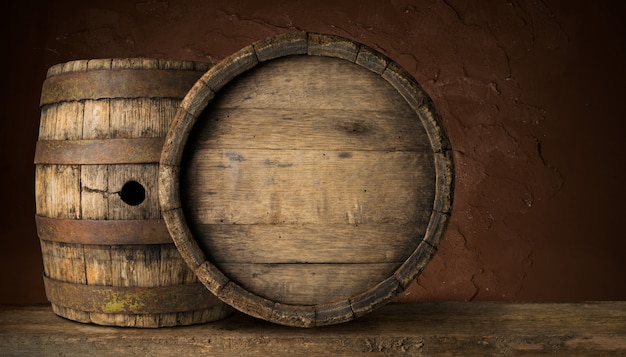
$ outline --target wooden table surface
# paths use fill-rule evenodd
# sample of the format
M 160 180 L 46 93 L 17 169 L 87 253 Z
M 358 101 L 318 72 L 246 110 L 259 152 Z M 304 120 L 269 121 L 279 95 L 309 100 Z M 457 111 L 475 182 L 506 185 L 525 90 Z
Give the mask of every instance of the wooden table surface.
M 357 320 L 337 325 L 308 329 L 283 326 L 252 318 L 238 312 L 220 321 L 193 326 L 151 329 L 108 327 L 77 323 L 56 316 L 48 305 L 24 306 L 0 306 L 0 356 L 306 356 L 379 356 L 396 355 L 419 356 L 530 356 L 544 355 L 575 356 L 626 356 L 626 301 L 619 302 L 545 303 L 461 302 L 389 304 Z

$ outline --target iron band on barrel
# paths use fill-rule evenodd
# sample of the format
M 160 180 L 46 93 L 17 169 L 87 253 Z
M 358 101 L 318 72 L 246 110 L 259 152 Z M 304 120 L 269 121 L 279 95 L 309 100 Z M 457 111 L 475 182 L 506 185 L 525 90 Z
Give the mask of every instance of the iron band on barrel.
M 67 101 L 77 101 L 86 98 L 94 99 L 115 98 L 175 98 L 182 99 L 198 78 L 198 71 L 151 70 L 147 71 L 128 69 L 119 69 L 117 70 L 100 70 L 84 72 L 77 72 L 50 77 L 44 81 L 40 104 L 45 105 L 52 103 Z
M 39 216 L 35 216 L 35 220 L 39 237 L 44 240 L 57 242 L 81 244 L 94 244 L 109 245 L 132 244 L 164 244 L 173 243 L 163 220 L 83 220 L 61 219 Z
M 201 310 L 214 303 L 218 299 L 206 293 L 206 288 L 200 283 L 184 284 L 168 286 L 146 287 L 134 287 L 104 286 L 77 284 L 59 281 L 44 276 L 44 285 L 48 299 L 54 304 L 68 308 L 90 312 L 112 314 L 153 314 L 196 311 Z
M 145 163 L 157 163 L 159 160 L 164 138 L 132 138 L 134 139 L 72 140 L 41 140 L 37 142 L 34 161 L 35 164 L 122 164 Z

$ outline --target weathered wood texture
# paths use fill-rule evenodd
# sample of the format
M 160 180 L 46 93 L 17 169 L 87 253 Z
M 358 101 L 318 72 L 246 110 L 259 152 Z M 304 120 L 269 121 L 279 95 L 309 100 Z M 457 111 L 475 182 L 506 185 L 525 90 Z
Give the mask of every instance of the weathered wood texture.
M 165 134 L 183 97 L 210 65 L 204 63 L 136 58 L 132 59 L 106 59 L 73 61 L 51 67 L 42 88 L 40 129 L 35 158 L 36 219 L 43 257 L 46 291 L 54 312 L 69 319 L 105 325 L 146 327 L 172 326 L 206 322 L 224 317 L 230 309 L 207 291 L 178 253 L 162 220 L 157 193 L 158 162 Z
M 161 159 L 160 197 L 165 220 L 182 254 L 213 293 L 242 311 L 281 324 L 309 327 L 344 322 L 371 311 L 408 286 L 434 254 L 450 214 L 453 174 L 449 143 L 437 113 L 427 95 L 399 66 L 367 47 L 339 37 L 304 33 L 290 33 L 258 42 L 239 51 L 208 71 L 187 95 L 167 136 Z
M 223 320 L 200 325 L 152 330 L 116 328 L 79 324 L 54 316 L 48 306 L 30 307 L 0 307 L 0 356 L 247 356 L 488 356 L 532 356 L 601 357 L 626 355 L 626 302 L 556 303 L 515 304 L 495 302 L 389 304 L 368 315 L 348 323 L 314 329 L 299 329 L 270 323 L 237 313 Z

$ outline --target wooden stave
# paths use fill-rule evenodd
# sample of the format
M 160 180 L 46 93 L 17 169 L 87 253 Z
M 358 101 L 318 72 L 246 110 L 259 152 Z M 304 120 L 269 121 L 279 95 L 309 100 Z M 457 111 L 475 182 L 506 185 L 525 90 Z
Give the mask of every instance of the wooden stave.
M 454 168 L 451 146 L 441 119 L 431 100 L 414 79 L 401 67 L 373 49 L 338 36 L 301 32 L 295 32 L 277 36 L 257 42 L 240 50 L 215 66 L 198 81 L 185 98 L 166 137 L 161 157 L 159 175 L 159 199 L 162 206 L 164 219 L 182 255 L 208 289 L 230 305 L 252 316 L 280 324 L 301 327 L 320 326 L 346 322 L 370 312 L 389 301 L 408 286 L 420 273 L 436 252 L 444 233 L 451 214 L 454 188 Z M 398 91 L 418 116 L 428 135 L 435 162 L 436 178 L 436 193 L 430 220 L 423 240 L 401 266 L 389 277 L 367 290 L 344 301 L 303 306 L 278 303 L 254 294 L 239 286 L 208 260 L 194 239 L 186 221 L 178 185 L 184 146 L 176 143 L 186 143 L 199 115 L 222 87 L 231 80 L 262 62 L 285 56 L 304 54 L 340 58 L 357 64 L 379 75 Z
M 170 311 L 161 311 L 163 297 L 150 303 L 149 299 L 156 292 L 165 292 L 171 301 L 193 286 L 201 286 L 176 249 L 160 216 L 156 191 L 158 161 L 165 131 L 179 103 L 193 83 L 210 67 L 208 63 L 140 58 L 101 59 L 72 61 L 51 66 L 43 86 L 41 106 L 42 117 L 35 161 L 36 195 L 36 220 L 41 244 L 47 293 L 55 313 L 71 320 L 112 326 L 157 327 L 195 324 L 219 320 L 233 311 L 204 289 L 198 301 L 170 304 Z M 55 199 L 59 202 L 70 200 L 46 188 L 50 185 L 68 185 L 67 177 L 75 177 L 79 183 L 66 186 L 78 191 L 86 188 L 81 181 L 92 172 L 101 175 L 107 181 L 115 181 L 110 173 L 129 171 L 153 193 L 144 202 L 150 201 L 150 206 L 124 214 L 125 204 L 111 192 L 108 182 L 103 192 L 94 189 L 91 194 L 109 196 L 91 207 L 83 206 L 83 199 L 67 210 L 55 206 Z M 158 125 L 141 128 L 132 121 L 126 125 L 140 131 L 116 133 L 114 123 L 98 127 L 97 113 L 88 118 L 84 109 L 89 104 L 94 112 L 104 109 L 109 116 L 114 104 L 123 110 L 141 111 L 133 105 L 142 105 L 146 107 L 142 114 L 150 115 Z M 86 304 L 90 294 L 109 287 L 112 292 L 109 308 Z M 81 128 L 58 128 L 61 124 L 53 121 L 62 117 L 59 121 L 79 119 Z M 117 210 L 118 214 L 102 213 L 96 206 L 108 206 L 107 199 L 117 201 L 117 207 L 105 207 L 104 211 Z M 113 77 L 115 86 L 128 82 L 118 93 L 112 87 L 103 92 Z M 142 305 L 139 313 L 133 313 L 126 308 Z M 73 106 L 82 107 L 83 114 L 71 113 Z M 82 296 L 74 296 L 67 291 L 83 291 Z M 113 276 L 115 270 L 127 277 Z M 62 260 L 55 261 L 55 254 L 60 255 Z M 101 152 L 102 144 L 110 149 Z M 48 111 L 61 111 L 47 116 Z M 90 194 L 77 192 L 80 197 Z M 143 230 L 135 234 L 132 229 Z M 109 273 L 99 273 L 99 268 Z M 94 84 L 94 78 L 102 80 Z M 160 271 L 151 271 L 156 266 Z

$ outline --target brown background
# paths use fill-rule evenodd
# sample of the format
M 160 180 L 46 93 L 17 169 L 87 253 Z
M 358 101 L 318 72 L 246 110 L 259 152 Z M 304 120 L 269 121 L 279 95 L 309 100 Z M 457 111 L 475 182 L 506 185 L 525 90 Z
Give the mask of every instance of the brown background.
M 43 292 L 41 255 L 34 225 L 34 149 L 38 133 L 40 90 L 48 67 L 68 60 L 119 57 L 143 57 L 216 61 L 257 40 L 285 31 L 302 30 L 340 35 L 375 48 L 405 67 L 433 97 L 451 137 L 456 163 L 456 195 L 451 224 L 439 252 L 413 286 L 398 299 L 402 301 L 469 300 L 542 301 L 626 300 L 626 236 L 622 225 L 626 177 L 621 167 L 624 163 L 624 113 L 626 69 L 625 2 L 619 1 L 520 0 L 516 1 L 430 0 L 351 1 L 333 0 L 301 1 L 256 1 L 150 0 L 68 1 L 50 0 L 40 4 L 27 1 L 3 3 L 2 99 L 0 125 L 1 200 L 0 241 L 0 303 L 35 303 L 47 301 Z

